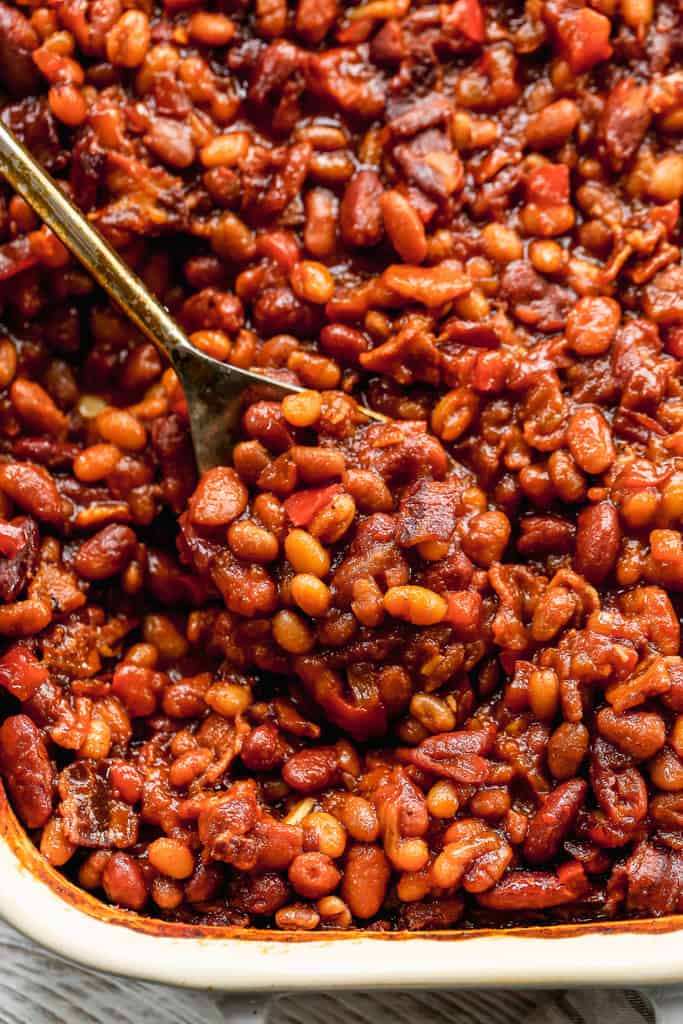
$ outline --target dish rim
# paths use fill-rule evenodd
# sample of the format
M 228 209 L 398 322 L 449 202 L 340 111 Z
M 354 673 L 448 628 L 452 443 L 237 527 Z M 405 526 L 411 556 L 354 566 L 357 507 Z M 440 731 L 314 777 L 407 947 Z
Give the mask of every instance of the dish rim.
M 0 915 L 25 935 L 54 952 L 85 967 L 156 983 L 239 992 L 269 992 L 355 988 L 566 987 L 574 985 L 623 985 L 626 969 L 629 985 L 674 983 L 683 979 L 683 914 L 660 918 L 502 929 L 380 933 L 358 932 L 293 933 L 255 929 L 205 927 L 169 923 L 109 906 L 70 882 L 46 862 L 15 817 L 0 782 L 0 870 L 5 884 L 0 889 Z

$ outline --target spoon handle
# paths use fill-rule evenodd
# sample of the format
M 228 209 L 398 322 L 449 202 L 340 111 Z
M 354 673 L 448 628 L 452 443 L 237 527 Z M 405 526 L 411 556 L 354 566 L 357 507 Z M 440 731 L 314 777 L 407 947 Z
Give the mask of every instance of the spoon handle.
M 181 329 L 160 303 L 152 296 L 138 276 L 122 260 L 94 226 L 89 222 L 19 141 L 11 130 L 0 119 L 0 172 L 64 244 L 80 261 L 109 295 L 148 338 L 170 356 L 179 348 L 190 347 L 186 337 Z
M 234 402 L 246 385 L 268 385 L 280 395 L 302 391 L 301 387 L 286 381 L 273 380 L 257 372 L 220 363 L 193 347 L 180 327 L 135 273 L 119 256 L 94 226 L 83 215 L 9 129 L 0 118 L 0 172 L 89 272 L 134 324 L 159 348 L 169 356 L 181 379 L 190 407 L 190 419 L 194 418 L 192 405 L 199 406 L 216 384 L 218 374 L 222 379 L 221 400 Z M 370 409 L 362 409 L 366 416 L 374 421 L 385 422 L 385 416 Z M 192 424 L 195 449 L 198 453 L 202 447 L 197 425 Z M 217 448 L 212 449 L 210 464 L 214 464 Z M 216 413 L 217 409 L 207 407 L 207 412 Z M 198 455 L 199 462 L 209 464 Z

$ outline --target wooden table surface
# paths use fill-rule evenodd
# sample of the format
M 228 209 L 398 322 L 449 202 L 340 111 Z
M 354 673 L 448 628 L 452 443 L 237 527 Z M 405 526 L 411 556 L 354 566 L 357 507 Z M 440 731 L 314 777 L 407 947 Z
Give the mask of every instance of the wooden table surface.
M 463 991 L 441 992 L 308 993 L 276 997 L 268 1009 L 258 997 L 235 997 L 228 993 L 179 989 L 112 976 L 80 968 L 43 949 L 0 921 L 0 1024 L 266 1024 L 307 1024 L 520 1024 L 656 1024 L 648 999 L 633 991 L 523 992 Z M 683 1022 L 683 997 L 680 1014 L 658 1018 L 656 1023 Z

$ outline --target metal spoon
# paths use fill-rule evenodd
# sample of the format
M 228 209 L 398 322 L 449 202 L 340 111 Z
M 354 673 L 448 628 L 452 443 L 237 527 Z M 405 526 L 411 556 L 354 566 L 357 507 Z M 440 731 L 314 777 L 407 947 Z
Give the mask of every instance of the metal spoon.
M 246 389 L 256 386 L 271 397 L 279 398 L 302 391 L 301 387 L 218 361 L 195 348 L 175 321 L 96 229 L 88 221 L 19 141 L 8 127 L 0 120 L 0 172 L 90 273 L 129 318 L 170 360 L 178 376 L 187 402 L 193 446 L 200 473 L 226 462 L 232 448 L 242 408 L 242 398 Z M 383 422 L 386 418 L 370 409 L 362 409 L 369 418 Z

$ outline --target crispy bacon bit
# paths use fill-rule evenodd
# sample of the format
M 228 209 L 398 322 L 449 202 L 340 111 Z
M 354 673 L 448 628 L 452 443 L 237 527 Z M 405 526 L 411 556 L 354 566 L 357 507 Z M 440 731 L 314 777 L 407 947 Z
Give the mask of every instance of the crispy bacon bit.
M 59 811 L 64 823 L 64 832 L 72 843 L 89 848 L 128 848 L 136 843 L 138 829 L 138 817 L 127 803 L 114 797 L 109 784 L 105 778 L 98 774 L 92 764 L 86 761 L 76 761 L 60 773 L 58 786 L 61 799 Z

